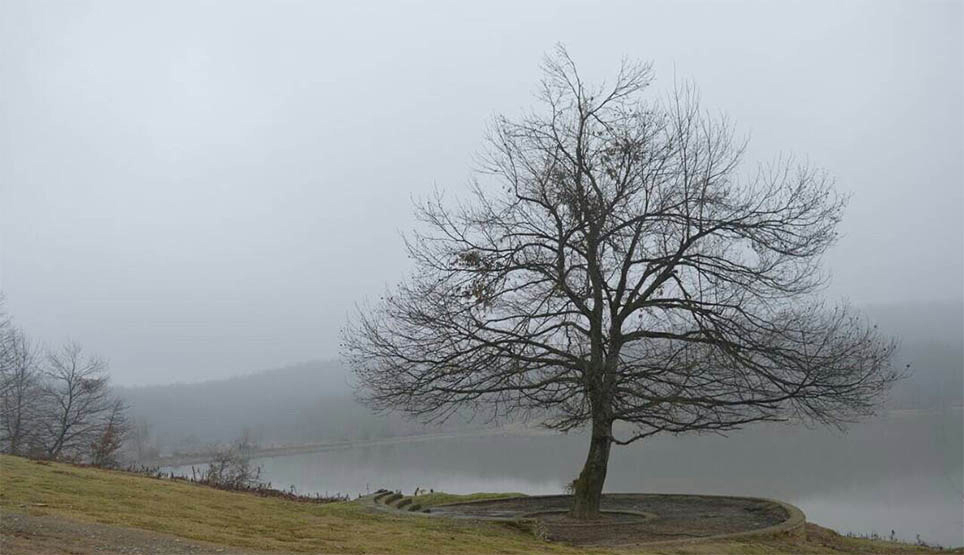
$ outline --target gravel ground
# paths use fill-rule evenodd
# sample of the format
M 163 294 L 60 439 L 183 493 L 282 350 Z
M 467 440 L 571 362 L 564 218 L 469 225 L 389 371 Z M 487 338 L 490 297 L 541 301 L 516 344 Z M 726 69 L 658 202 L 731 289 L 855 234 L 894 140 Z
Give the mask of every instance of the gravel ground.
M 169 535 L 137 529 L 81 522 L 53 516 L 37 516 L 19 513 L 3 512 L 0 516 L 0 551 L 3 555 L 22 554 L 77 554 L 100 553 L 135 554 L 195 554 L 242 553 L 237 549 L 185 539 Z

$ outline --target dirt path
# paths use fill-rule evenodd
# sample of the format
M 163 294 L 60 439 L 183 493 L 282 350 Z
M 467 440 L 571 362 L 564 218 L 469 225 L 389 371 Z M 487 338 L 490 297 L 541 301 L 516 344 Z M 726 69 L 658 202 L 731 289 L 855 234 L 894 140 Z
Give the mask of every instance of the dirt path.
M 130 528 L 81 522 L 53 516 L 34 516 L 20 513 L 2 512 L 0 516 L 0 551 L 3 555 L 24 554 L 77 554 L 100 553 L 135 554 L 194 554 L 241 553 L 238 549 L 185 539 L 170 535 Z

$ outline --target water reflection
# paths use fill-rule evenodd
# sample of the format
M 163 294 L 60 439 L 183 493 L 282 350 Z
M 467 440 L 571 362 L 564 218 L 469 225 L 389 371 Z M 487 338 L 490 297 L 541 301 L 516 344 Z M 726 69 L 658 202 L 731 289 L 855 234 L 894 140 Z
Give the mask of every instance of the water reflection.
M 960 408 L 936 414 L 896 413 L 851 428 L 846 434 L 825 429 L 773 426 L 734 433 L 730 437 L 710 436 L 661 437 L 614 450 L 606 490 L 725 494 L 779 498 L 802 508 L 810 521 L 844 532 L 871 533 L 889 536 L 892 529 L 900 539 L 913 540 L 918 533 L 923 540 L 949 546 L 964 545 L 962 494 L 962 424 Z M 363 493 L 383 487 L 411 492 L 417 487 L 460 493 L 483 491 L 516 491 L 532 494 L 557 494 L 579 471 L 588 441 L 580 435 L 553 435 L 468 437 L 373 446 L 259 460 L 265 478 L 281 489 L 293 486 L 302 493 Z

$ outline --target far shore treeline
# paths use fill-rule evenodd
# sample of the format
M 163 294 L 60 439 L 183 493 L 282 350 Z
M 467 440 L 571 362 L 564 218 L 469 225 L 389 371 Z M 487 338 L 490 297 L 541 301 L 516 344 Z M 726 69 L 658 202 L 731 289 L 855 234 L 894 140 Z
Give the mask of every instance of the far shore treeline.
M 458 415 L 440 426 L 421 424 L 394 414 L 374 414 L 355 400 L 352 390 L 350 372 L 335 359 L 302 363 L 222 380 L 189 383 L 116 388 L 117 394 L 130 404 L 130 415 L 136 424 L 130 442 L 139 442 L 144 455 L 195 453 L 214 443 L 232 443 L 243 435 L 261 446 L 376 439 L 426 433 L 477 430 L 494 424 L 483 417 L 471 419 L 469 414 Z M 911 366 L 909 377 L 895 385 L 881 411 L 900 409 L 933 410 L 962 404 L 962 327 L 959 316 L 962 306 L 895 304 L 863 307 L 885 332 L 900 337 L 900 348 L 894 363 Z
M 107 465 L 127 464 L 154 460 L 161 455 L 207 452 L 216 446 L 242 442 L 263 447 L 388 438 L 428 433 L 480 430 L 496 423 L 464 412 L 439 425 L 424 424 L 392 414 L 375 414 L 355 400 L 349 371 L 337 360 L 311 361 L 222 380 L 146 386 L 118 386 L 110 383 L 107 362 L 73 343 L 50 346 L 17 327 L 13 315 L 3 314 L 0 377 L 0 448 L 2 452 Z M 933 410 L 962 405 L 962 340 L 961 305 L 904 304 L 863 307 L 886 332 L 901 338 L 896 363 L 912 365 L 909 377 L 895 386 L 882 410 Z M 51 424 L 64 415 L 56 409 L 70 396 L 72 382 L 76 397 L 84 401 L 85 411 L 71 410 L 66 427 Z

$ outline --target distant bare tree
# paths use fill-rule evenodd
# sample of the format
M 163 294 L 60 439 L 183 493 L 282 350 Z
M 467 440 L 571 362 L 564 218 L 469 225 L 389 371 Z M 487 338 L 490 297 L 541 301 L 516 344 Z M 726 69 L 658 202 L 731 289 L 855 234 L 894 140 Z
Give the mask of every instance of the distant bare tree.
M 681 86 L 666 100 L 649 101 L 641 96 L 650 82 L 650 65 L 625 61 L 611 86 L 588 86 L 563 48 L 546 59 L 539 99 L 544 109 L 515 120 L 497 118 L 472 200 L 449 208 L 439 198 L 417 205 L 417 215 L 426 228 L 407 242 L 416 272 L 370 310 L 360 312 L 345 330 L 344 355 L 360 379 L 366 400 L 377 409 L 401 409 L 425 419 L 444 419 L 464 405 L 493 411 L 496 416 L 536 410 L 552 415 L 545 425 L 563 431 L 588 425 L 592 433 L 586 462 L 574 485 L 573 517 L 588 518 L 597 515 L 612 444 L 625 444 L 659 433 L 722 432 L 753 422 L 800 418 L 838 425 L 871 412 L 879 395 L 898 377 L 888 364 L 895 345 L 846 307 L 828 307 L 813 296 L 824 282 L 818 262 L 834 241 L 845 203 L 824 173 L 783 159 L 746 176 L 738 170 L 745 146 L 735 141 L 729 122 L 704 115 L 693 87 Z M 630 423 L 633 431 L 623 438 L 613 434 L 615 422 Z
M 6 340 L 8 335 L 12 328 L 11 320 L 6 311 L 5 304 L 5 297 L 1 291 L 0 294 L 0 361 L 5 360 L 7 349 L 7 344 Z
M 144 461 L 153 459 L 158 457 L 159 451 L 152 438 L 152 428 L 150 424 L 147 420 L 137 419 L 133 424 L 128 435 L 132 450 L 131 457 L 137 461 Z
M 5 376 L 11 364 L 11 357 L 13 345 L 13 336 L 15 329 L 12 324 L 11 319 L 6 311 L 4 294 L 0 291 L 0 372 L 5 373 L 0 375 L 1 379 Z M 7 385 L 5 379 L 0 381 L 0 394 L 3 394 Z
M 17 455 L 26 452 L 37 438 L 39 418 L 39 405 L 40 394 L 38 366 L 38 351 L 23 332 L 10 326 L 2 336 L 3 351 L 0 355 L 0 441 L 4 452 Z
M 118 456 L 131 429 L 130 423 L 127 416 L 127 405 L 120 399 L 114 399 L 109 410 L 100 427 L 98 434 L 90 446 L 89 458 L 92 465 L 109 468 L 119 466 Z
M 106 363 L 100 358 L 84 354 L 80 345 L 70 343 L 57 350 L 48 351 L 42 390 L 46 414 L 43 439 L 44 454 L 50 458 L 79 458 L 102 434 L 117 406 L 110 392 Z
M 258 443 L 255 432 L 249 426 L 244 426 L 239 437 L 236 442 L 236 446 L 242 455 L 247 455 L 258 447 Z
M 100 358 L 84 355 L 79 344 L 68 344 L 57 350 L 48 350 L 45 357 L 23 332 L 14 326 L 4 309 L 4 298 L 0 293 L 0 450 L 12 454 L 76 460 L 86 459 L 96 465 L 111 466 L 116 465 L 119 449 L 129 430 L 125 404 L 113 396 L 110 390 L 106 365 Z

